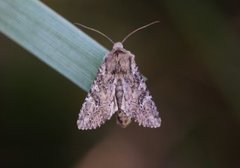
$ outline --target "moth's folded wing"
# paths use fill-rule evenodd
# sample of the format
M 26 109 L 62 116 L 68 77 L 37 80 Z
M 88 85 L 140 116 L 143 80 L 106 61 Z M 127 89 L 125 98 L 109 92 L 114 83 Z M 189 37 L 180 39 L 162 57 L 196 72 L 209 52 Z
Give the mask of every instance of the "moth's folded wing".
M 133 117 L 137 123 L 138 121 L 139 125 L 141 125 L 145 127 L 149 127 L 154 128 L 160 127 L 161 123 L 161 120 L 159 116 L 159 112 L 158 112 L 154 102 L 153 101 L 151 96 L 149 93 L 149 91 L 145 91 L 143 99 L 141 103 L 137 103 L 135 107 L 133 107 Z
M 124 110 L 128 116 L 131 116 L 135 121 L 139 123 L 140 126 L 149 127 L 153 128 L 160 127 L 161 123 L 161 120 L 159 116 L 159 112 L 158 112 L 154 102 L 153 101 L 151 95 L 150 95 L 148 90 L 133 90 L 131 98 L 129 97 L 128 101 L 125 102 L 128 102 L 126 106 L 127 108 Z
M 131 117 L 142 126 L 146 127 L 157 128 L 155 127 L 160 127 L 161 123 L 161 120 L 159 116 L 159 112 L 158 112 L 155 104 L 152 99 L 152 97 L 149 92 L 147 88 L 144 80 L 140 73 L 138 71 L 136 65 L 133 67 L 134 73 L 128 77 L 125 77 L 126 81 L 124 85 L 124 91 L 123 108 L 126 114 Z
M 97 77 L 92 86 L 84 102 L 77 121 L 78 129 L 84 130 L 89 129 L 94 129 L 98 127 L 99 127 L 107 121 L 105 120 L 109 120 L 113 114 L 117 111 L 117 105 L 115 97 L 115 83 L 114 85 L 115 80 L 114 80 L 113 76 L 105 74 L 106 70 L 105 64 L 103 64 L 100 68 Z

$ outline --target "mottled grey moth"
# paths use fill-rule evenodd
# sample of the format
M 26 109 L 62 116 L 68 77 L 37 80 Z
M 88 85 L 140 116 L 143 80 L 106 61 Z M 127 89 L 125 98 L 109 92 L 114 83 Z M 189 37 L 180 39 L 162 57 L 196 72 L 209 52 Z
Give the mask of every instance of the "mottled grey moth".
M 123 48 L 123 42 L 131 35 L 139 30 L 156 23 L 159 21 L 156 21 L 149 24 L 139 28 L 135 30 L 129 34 L 120 42 L 115 43 L 108 37 L 104 34 L 99 31 L 83 25 L 77 24 L 81 26 L 92 30 L 101 34 L 110 40 L 114 44 L 112 49 L 104 58 L 104 60 L 99 69 L 97 75 L 85 100 L 80 111 L 77 123 L 78 128 L 82 130 L 93 129 L 99 127 L 112 117 L 113 114 L 116 113 L 117 123 L 124 128 L 128 126 L 132 119 L 140 125 L 145 127 L 149 127 L 153 128 L 160 127 L 161 121 L 159 114 L 145 83 L 143 77 L 139 71 L 134 58 L 135 56 L 129 51 Z

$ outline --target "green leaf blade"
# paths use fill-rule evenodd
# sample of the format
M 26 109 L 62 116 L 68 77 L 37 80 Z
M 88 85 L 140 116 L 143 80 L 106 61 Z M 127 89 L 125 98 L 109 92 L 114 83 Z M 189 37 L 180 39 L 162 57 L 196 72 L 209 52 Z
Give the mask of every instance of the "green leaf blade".
M 11 39 L 13 40 L 40 59 L 69 79 L 77 85 L 86 91 L 89 90 L 91 84 L 96 75 L 97 70 L 101 63 L 104 56 L 107 51 L 106 49 L 84 33 L 39 1 L 31 1 L 23 0 L 25 1 L 13 0 L 0 0 L 0 31 Z

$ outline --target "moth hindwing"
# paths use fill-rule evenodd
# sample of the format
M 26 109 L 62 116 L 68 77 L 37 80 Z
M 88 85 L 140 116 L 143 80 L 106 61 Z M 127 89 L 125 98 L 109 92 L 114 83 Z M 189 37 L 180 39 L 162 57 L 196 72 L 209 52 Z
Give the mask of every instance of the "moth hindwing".
M 125 49 L 123 47 L 122 43 L 118 42 L 114 44 L 112 51 L 106 55 L 103 62 L 98 71 L 97 76 L 93 83 L 89 92 L 84 102 L 80 111 L 79 116 L 77 122 L 78 128 L 82 130 L 90 129 L 94 129 L 99 127 L 112 117 L 113 113 L 117 113 L 117 123 L 124 128 L 129 125 L 132 119 L 140 125 L 145 127 L 149 127 L 153 128 L 160 127 L 161 121 L 159 114 L 150 94 L 147 88 L 144 80 L 142 76 L 139 71 L 134 59 L 134 55 Z

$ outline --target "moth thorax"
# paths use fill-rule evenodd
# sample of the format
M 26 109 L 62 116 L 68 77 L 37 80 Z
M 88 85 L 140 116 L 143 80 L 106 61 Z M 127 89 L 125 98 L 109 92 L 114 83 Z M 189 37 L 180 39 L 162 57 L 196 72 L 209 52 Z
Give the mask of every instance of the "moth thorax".
M 127 116 L 124 112 L 120 110 L 117 114 L 117 124 L 119 124 L 122 128 L 126 128 L 131 122 L 131 117 Z

